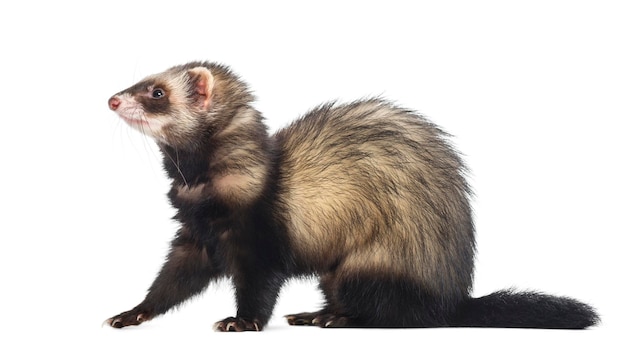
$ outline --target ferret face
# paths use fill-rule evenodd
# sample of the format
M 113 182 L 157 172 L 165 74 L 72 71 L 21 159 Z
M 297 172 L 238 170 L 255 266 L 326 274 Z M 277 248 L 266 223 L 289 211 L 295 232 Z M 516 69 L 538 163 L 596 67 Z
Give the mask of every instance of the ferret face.
M 189 69 L 171 69 L 162 73 L 148 77 L 131 87 L 118 93 L 110 98 L 108 102 L 110 109 L 114 111 L 127 123 L 132 127 L 162 143 L 179 148 L 191 148 L 199 138 L 207 119 L 212 97 L 213 77 L 209 70 L 203 66 Z
M 163 87 L 158 86 L 155 82 L 147 81 L 136 84 L 130 88 L 117 94 L 109 99 L 109 107 L 114 111 L 127 123 L 132 127 L 147 135 L 159 140 L 166 140 L 163 129 L 167 119 L 168 112 L 171 107 L 168 94 L 169 91 Z

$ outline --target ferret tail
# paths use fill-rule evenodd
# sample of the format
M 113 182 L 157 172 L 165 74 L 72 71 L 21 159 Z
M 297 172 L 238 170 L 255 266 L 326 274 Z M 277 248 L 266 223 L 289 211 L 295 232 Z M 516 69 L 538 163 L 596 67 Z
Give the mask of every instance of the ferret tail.
M 571 298 L 548 295 L 536 292 L 519 292 L 512 290 L 502 290 L 483 297 L 469 299 L 458 307 L 456 315 L 450 324 L 455 327 L 486 327 L 509 328 L 533 328 L 556 329 L 583 329 L 600 323 L 600 317 L 591 306 Z

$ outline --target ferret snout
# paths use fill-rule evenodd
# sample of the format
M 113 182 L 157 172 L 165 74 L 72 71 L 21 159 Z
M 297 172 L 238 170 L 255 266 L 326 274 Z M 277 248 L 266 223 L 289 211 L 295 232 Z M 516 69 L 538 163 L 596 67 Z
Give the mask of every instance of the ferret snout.
M 121 100 L 115 96 L 114 96 L 110 98 L 108 102 L 109 108 L 114 111 L 120 106 L 121 102 Z

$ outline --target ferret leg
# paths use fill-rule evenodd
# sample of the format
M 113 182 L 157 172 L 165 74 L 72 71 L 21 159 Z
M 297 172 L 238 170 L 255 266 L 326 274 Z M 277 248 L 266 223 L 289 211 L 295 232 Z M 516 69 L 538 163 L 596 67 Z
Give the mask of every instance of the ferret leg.
M 224 332 L 257 331 L 261 331 L 271 317 L 280 289 L 284 282 L 285 278 L 279 274 L 273 273 L 265 273 L 259 270 L 249 269 L 248 272 L 241 272 L 233 277 L 236 290 L 237 312 L 237 316 L 224 319 L 218 322 L 214 326 L 214 330 Z
M 205 246 L 187 241 L 183 243 L 179 237 L 172 242 L 172 247 L 165 263 L 149 290 L 144 301 L 132 309 L 112 317 L 106 321 L 111 326 L 117 328 L 133 325 L 138 325 L 168 311 L 170 309 L 202 291 L 217 274 L 216 270 L 212 266 Z
M 294 325 L 298 326 L 305 325 L 324 327 L 347 327 L 351 321 L 349 318 L 344 315 L 344 312 L 338 302 L 338 290 L 336 286 L 336 275 L 333 273 L 327 273 L 321 277 L 319 287 L 325 296 L 326 302 L 325 307 L 318 311 L 314 312 L 306 312 L 295 314 L 286 315 L 285 317 L 289 325 Z
M 448 319 L 456 303 L 451 300 L 445 301 L 446 297 L 436 297 L 427 293 L 416 283 L 408 280 L 392 279 L 381 276 L 367 276 L 363 275 L 351 276 L 344 274 L 339 278 L 332 275 L 323 277 L 320 286 L 326 298 L 326 306 L 318 312 L 294 314 L 286 316 L 289 325 L 310 325 L 324 328 L 357 327 L 438 327 L 445 326 L 449 323 Z
M 336 322 L 324 327 L 374 327 L 378 328 L 419 327 L 440 327 L 449 325 L 449 316 L 454 311 L 456 302 L 453 297 L 437 296 L 425 291 L 417 282 L 408 280 L 374 275 L 369 276 L 360 275 L 351 277 L 346 277 L 338 283 L 336 300 L 346 315 L 346 321 L 340 324 Z

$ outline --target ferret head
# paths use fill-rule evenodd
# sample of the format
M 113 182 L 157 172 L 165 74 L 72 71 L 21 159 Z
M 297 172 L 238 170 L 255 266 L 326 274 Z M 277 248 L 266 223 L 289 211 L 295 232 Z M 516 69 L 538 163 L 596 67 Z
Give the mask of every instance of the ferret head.
M 171 68 L 161 73 L 149 76 L 132 86 L 112 96 L 108 102 L 109 108 L 114 111 L 129 125 L 159 142 L 176 148 L 191 149 L 197 147 L 209 136 L 229 123 L 229 109 L 241 104 L 250 102 L 253 98 L 243 83 L 226 68 L 217 64 L 195 62 Z

